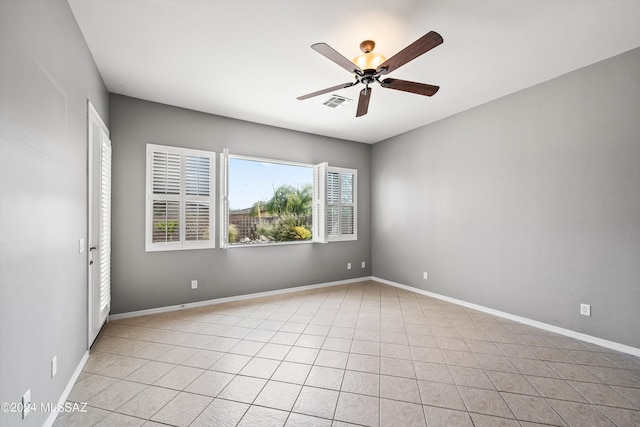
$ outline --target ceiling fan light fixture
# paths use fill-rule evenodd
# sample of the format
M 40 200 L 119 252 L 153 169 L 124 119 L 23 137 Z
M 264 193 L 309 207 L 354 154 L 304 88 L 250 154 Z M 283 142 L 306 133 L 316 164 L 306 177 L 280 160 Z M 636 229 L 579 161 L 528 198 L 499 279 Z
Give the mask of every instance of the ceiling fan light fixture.
M 377 70 L 378 66 L 385 62 L 386 58 L 382 55 L 377 53 L 369 52 L 358 56 L 353 59 L 353 63 L 359 67 L 363 70 Z

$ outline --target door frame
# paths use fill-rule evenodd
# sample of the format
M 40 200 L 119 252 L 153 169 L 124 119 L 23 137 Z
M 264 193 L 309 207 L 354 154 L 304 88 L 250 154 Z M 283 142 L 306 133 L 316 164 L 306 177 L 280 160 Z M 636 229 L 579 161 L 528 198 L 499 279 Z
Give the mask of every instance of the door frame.
M 99 227 L 100 221 L 100 211 L 99 207 L 101 175 L 101 164 L 100 160 L 101 152 L 101 133 L 98 137 L 98 145 L 95 144 L 94 125 L 98 126 L 105 135 L 109 137 L 109 130 L 90 100 L 87 100 L 87 178 L 87 186 L 88 190 L 87 197 L 87 239 L 86 250 L 87 272 L 87 330 L 88 344 L 87 348 L 91 347 L 103 325 L 108 321 L 108 313 L 104 320 L 99 320 L 100 315 L 95 313 L 99 308 L 99 300 L 96 307 L 96 298 L 99 298 L 99 290 L 96 296 L 96 285 L 99 289 L 99 279 L 96 284 L 95 268 L 91 265 L 99 266 L 99 250 L 91 249 L 96 248 L 99 238 L 99 230 L 96 234 L 96 226 Z

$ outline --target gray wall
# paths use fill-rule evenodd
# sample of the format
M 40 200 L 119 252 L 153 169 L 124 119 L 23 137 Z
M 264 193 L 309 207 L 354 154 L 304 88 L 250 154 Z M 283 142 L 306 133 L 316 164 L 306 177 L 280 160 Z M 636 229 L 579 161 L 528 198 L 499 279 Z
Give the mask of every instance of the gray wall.
M 78 252 L 78 239 L 86 238 L 87 194 L 87 99 L 91 100 L 104 119 L 108 119 L 108 95 L 68 4 L 63 0 L 4 1 L 0 2 L 0 360 L 0 402 L 19 402 L 22 395 L 30 387 L 33 402 L 57 402 L 87 348 L 87 292 L 86 255 Z M 0 425 L 40 426 L 49 414 L 32 411 L 24 422 L 19 413 L 0 413 Z M 56 354 L 58 359 L 58 373 L 54 379 L 50 379 L 50 361 Z
M 113 148 L 113 179 L 112 314 L 219 298 L 355 278 L 370 275 L 371 233 L 370 209 L 371 205 L 371 145 L 333 139 L 216 116 L 112 94 L 110 98 L 111 137 Z M 289 245 L 161 252 L 145 252 L 145 159 L 147 143 L 161 144 L 220 152 L 227 147 L 231 153 L 313 164 L 328 160 L 330 165 L 358 169 L 359 225 L 357 241 L 322 244 Z M 198 279 L 198 289 L 192 290 L 189 283 L 193 279 Z M 348 262 L 352 262 L 353 270 L 345 269 Z M 361 260 L 366 262 L 366 269 L 360 269 Z
M 373 272 L 375 276 L 612 341 L 640 348 L 640 172 L 640 49 L 636 49 L 373 146 Z M 579 303 L 592 304 L 592 318 L 579 316 Z M 422 277 L 424 270 L 430 275 L 426 282 Z

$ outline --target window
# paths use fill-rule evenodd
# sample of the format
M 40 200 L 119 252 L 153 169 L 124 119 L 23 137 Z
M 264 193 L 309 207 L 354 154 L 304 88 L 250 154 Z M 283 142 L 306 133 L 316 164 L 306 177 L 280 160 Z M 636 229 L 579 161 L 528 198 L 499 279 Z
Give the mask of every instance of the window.
M 215 248 L 214 232 L 215 153 L 206 151 L 187 149 L 175 147 L 147 144 L 146 217 L 146 251 L 155 251 L 206 248 Z
M 221 166 L 220 170 L 221 192 L 220 208 L 221 228 L 220 241 L 221 247 L 311 241 L 324 242 L 357 239 L 357 170 L 331 167 L 326 163 L 315 166 L 311 165 L 231 155 L 225 150 L 221 156 Z

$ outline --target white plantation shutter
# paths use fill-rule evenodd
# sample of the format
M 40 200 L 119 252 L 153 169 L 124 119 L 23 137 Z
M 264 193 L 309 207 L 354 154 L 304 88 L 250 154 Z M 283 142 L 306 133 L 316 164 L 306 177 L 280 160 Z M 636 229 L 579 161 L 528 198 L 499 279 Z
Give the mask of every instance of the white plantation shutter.
M 147 210 L 146 243 L 147 251 L 204 248 L 215 248 L 214 227 L 214 186 L 215 153 L 205 151 L 166 146 L 147 144 Z
M 326 162 L 314 166 L 313 171 L 313 195 L 312 218 L 312 234 L 314 242 L 323 243 L 327 243 L 327 226 L 326 195 L 328 191 L 327 178 L 327 171 L 328 165 Z
M 329 167 L 327 170 L 327 194 L 326 201 L 327 205 L 326 209 L 327 215 L 327 232 L 329 240 L 333 241 L 342 240 L 357 240 L 357 170 L 351 169 Z
M 220 228 L 220 247 L 223 249 L 228 249 L 229 245 L 229 199 L 228 195 L 229 191 L 228 184 L 229 158 L 229 153 L 228 149 L 224 149 L 220 156 L 220 217 L 221 221 Z
M 105 133 L 101 130 L 101 166 L 100 179 L 100 203 L 99 242 L 98 246 L 99 250 L 99 310 L 106 317 L 109 311 L 111 297 L 110 292 L 111 266 L 110 262 L 111 258 L 111 167 L 112 157 L 111 142 Z

